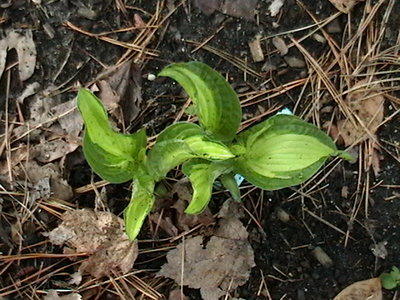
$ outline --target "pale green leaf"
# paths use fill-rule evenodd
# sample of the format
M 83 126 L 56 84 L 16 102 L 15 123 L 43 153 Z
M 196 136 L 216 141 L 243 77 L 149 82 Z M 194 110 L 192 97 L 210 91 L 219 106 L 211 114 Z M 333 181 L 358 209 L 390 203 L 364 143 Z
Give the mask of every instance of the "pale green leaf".
M 148 153 L 148 157 L 147 164 L 149 172 L 153 177 L 156 181 L 160 180 L 166 176 L 169 171 L 191 158 L 196 157 L 196 154 L 192 152 L 184 140 L 172 139 L 174 140 L 166 140 L 161 142 L 157 142 L 154 146 Z
M 120 183 L 125 182 L 132 179 L 134 175 L 134 162 L 106 152 L 91 141 L 89 135 L 85 133 L 83 143 L 83 152 L 87 161 L 94 172 L 99 175 L 102 179 L 106 180 L 112 183 Z
M 204 132 L 199 125 L 193 123 L 185 122 L 178 122 L 171 125 L 170 125 L 159 134 L 157 138 L 157 142 L 161 142 L 174 139 L 183 140 L 189 137 L 199 135 L 204 135 Z
M 224 160 L 235 157 L 228 148 L 220 142 L 212 141 L 208 138 L 204 136 L 204 132 L 198 125 L 185 122 L 181 122 L 171 125 L 161 132 L 157 139 L 155 144 L 148 154 L 148 161 L 147 159 L 148 170 L 155 180 L 159 180 L 165 177 L 170 170 L 192 158 L 202 158 L 212 160 Z
M 323 164 L 329 156 L 343 155 L 336 147 L 331 138 L 315 126 L 302 120 L 297 117 L 289 115 L 276 115 L 238 135 L 238 140 L 239 144 L 231 147 L 232 151 L 236 153 L 240 152 L 239 158 L 235 162 L 235 167 L 236 171 L 252 184 L 267 190 L 273 190 L 295 185 L 302 183 L 311 177 Z
M 213 160 L 224 160 L 229 159 L 235 157 L 235 156 L 224 144 L 214 141 L 209 140 L 207 137 L 198 135 L 196 136 L 192 136 L 184 139 L 184 140 L 191 150 L 195 153 L 197 157 Z
M 200 125 L 204 128 L 205 132 L 213 138 L 225 142 L 229 142 L 233 140 L 239 127 L 242 115 L 239 100 L 234 90 L 220 74 L 204 63 L 198 62 L 191 62 L 187 63 L 179 63 L 168 66 L 161 71 L 159 75 L 170 77 L 178 82 L 185 90 L 191 98 L 195 106 L 195 110 L 199 118 Z
M 236 181 L 234 173 L 230 173 L 226 174 L 222 174 L 219 178 L 219 179 L 223 185 L 231 194 L 232 198 L 236 201 L 240 201 L 241 197 L 241 195 L 239 187 Z
M 133 240 L 136 238 L 139 233 L 144 221 L 146 217 L 150 212 L 154 203 L 154 195 L 153 193 L 155 184 L 152 178 L 143 172 L 138 172 L 142 175 L 134 180 L 132 193 L 131 200 L 129 204 L 124 213 L 124 216 L 126 231 L 130 239 Z
M 193 196 L 191 201 L 188 207 L 186 208 L 185 213 L 192 214 L 197 214 L 202 212 L 207 206 L 211 198 L 213 184 L 216 178 L 223 174 L 228 173 L 232 170 L 230 161 L 209 161 L 201 159 L 193 159 L 183 164 L 182 168 L 183 172 L 189 179 L 192 185 L 193 191 Z
M 132 179 L 134 169 L 136 164 L 144 159 L 147 139 L 145 132 L 142 130 L 133 134 L 124 134 L 116 132 L 112 129 L 109 123 L 107 114 L 101 101 L 87 89 L 80 89 L 78 96 L 78 107 L 82 115 L 85 125 L 85 130 L 83 144 L 83 151 L 91 167 L 98 175 L 104 179 L 114 183 L 120 183 Z

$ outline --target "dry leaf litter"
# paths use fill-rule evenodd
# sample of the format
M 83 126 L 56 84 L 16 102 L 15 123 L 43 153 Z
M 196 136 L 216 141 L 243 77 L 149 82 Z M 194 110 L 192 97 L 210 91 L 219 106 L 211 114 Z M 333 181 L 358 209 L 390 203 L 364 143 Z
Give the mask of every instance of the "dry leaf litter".
M 63 251 L 78 253 L 83 252 L 90 255 L 89 259 L 82 264 L 79 269 L 80 273 L 86 272 L 90 273 L 93 277 L 98 278 L 109 274 L 113 271 L 120 271 L 124 274 L 129 273 L 138 254 L 138 249 L 137 242 L 129 240 L 124 230 L 124 223 L 122 219 L 109 212 L 98 212 L 88 209 L 80 209 L 65 212 L 62 217 L 62 222 L 57 228 L 46 234 L 52 244 L 59 245 L 66 245 Z
M 16 50 L 18 58 L 18 68 L 19 78 L 22 82 L 30 78 L 34 72 L 36 63 L 36 48 L 33 39 L 32 30 L 15 31 L 17 30 L 6 30 L 3 35 L 0 39 L 0 78 L 3 73 L 5 69 L 6 65 L 7 52 L 12 49 Z
M 184 212 L 192 198 L 193 193 L 190 182 L 187 178 L 183 178 L 174 184 L 171 193 L 162 198 L 158 199 L 152 212 L 149 217 L 152 222 L 158 227 L 165 231 L 169 236 L 173 237 L 177 236 L 179 232 L 186 231 L 200 224 L 206 226 L 213 224 L 216 221 L 208 207 L 201 213 L 196 215 L 187 214 Z M 176 196 L 177 200 L 174 200 L 174 196 Z
M 338 294 L 333 300 L 382 300 L 382 291 L 381 280 L 378 278 L 374 278 L 362 281 L 354 283 L 347 287 Z
M 205 242 L 204 236 L 198 236 L 185 239 L 176 249 L 170 251 L 167 255 L 167 263 L 163 265 L 158 275 L 174 279 L 177 284 L 182 284 L 193 288 L 200 289 L 203 300 L 216 300 L 230 291 L 246 283 L 250 275 L 251 268 L 255 266 L 253 251 L 247 239 L 248 235 L 246 229 L 239 219 L 242 214 L 238 203 L 231 201 L 226 201 L 221 209 L 219 216 L 218 228 L 208 242 Z
M 358 2 L 362 1 L 360 0 L 329 0 L 336 8 L 337 9 L 342 12 L 348 14 Z
M 76 293 L 73 293 L 65 295 L 60 296 L 55 290 L 50 290 L 46 296 L 44 296 L 43 300 L 81 300 L 82 298 L 82 296 Z
M 366 79 L 360 81 L 355 84 L 347 95 L 345 101 L 356 120 L 354 123 L 347 119 L 338 121 L 338 131 L 346 146 L 350 146 L 355 145 L 366 140 L 370 143 L 369 150 L 369 155 L 370 163 L 376 176 L 380 171 L 380 161 L 379 148 L 376 142 L 377 137 L 376 132 L 379 127 L 382 123 L 384 118 L 384 105 L 385 99 L 381 92 L 382 88 L 380 84 L 376 82 L 370 82 Z

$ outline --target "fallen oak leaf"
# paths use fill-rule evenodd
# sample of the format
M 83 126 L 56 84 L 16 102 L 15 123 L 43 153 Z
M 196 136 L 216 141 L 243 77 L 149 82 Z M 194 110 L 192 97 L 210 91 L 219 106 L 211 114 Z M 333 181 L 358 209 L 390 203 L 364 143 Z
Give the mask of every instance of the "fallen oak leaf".
M 203 240 L 203 236 L 198 236 L 186 239 L 174 249 L 168 252 L 167 257 L 168 263 L 163 265 L 158 275 L 174 279 L 176 283 L 199 289 L 204 300 L 215 300 L 224 295 L 228 292 L 246 283 L 250 275 L 251 268 L 255 266 L 254 257 L 254 253 L 247 239 L 247 233 L 245 228 L 238 219 L 237 216 L 225 212 L 235 211 L 235 209 L 226 209 L 226 206 L 237 205 L 232 201 L 226 201 L 221 211 L 224 211 L 215 236 L 212 236 L 206 245 Z
M 359 281 L 348 286 L 339 293 L 333 300 L 367 300 L 365 299 L 372 300 L 382 300 L 382 291 L 381 280 L 378 278 L 374 278 L 362 281 Z

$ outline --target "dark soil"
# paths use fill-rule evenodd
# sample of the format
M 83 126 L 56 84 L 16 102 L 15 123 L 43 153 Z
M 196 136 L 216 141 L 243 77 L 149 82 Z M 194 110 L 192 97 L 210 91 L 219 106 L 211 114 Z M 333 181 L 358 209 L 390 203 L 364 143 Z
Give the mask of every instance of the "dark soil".
M 329 166 L 303 190 L 298 187 L 273 192 L 256 190 L 243 199 L 243 204 L 259 223 L 261 228 L 249 217 L 245 220 L 256 259 L 256 266 L 248 283 L 237 290 L 233 296 L 246 299 L 331 299 L 346 286 L 357 281 L 378 276 L 395 265 L 400 267 L 400 238 L 399 233 L 400 199 L 384 200 L 396 194 L 400 184 L 398 156 L 399 120 L 394 118 L 379 128 L 379 139 L 394 143 L 386 146 L 395 157 L 382 150 L 381 171 L 376 178 L 371 171 L 359 174 L 359 163 L 340 162 L 332 172 Z M 257 22 L 216 12 L 208 16 L 187 2 L 179 6 L 179 1 L 167 1 L 171 8 L 178 7 L 161 26 L 148 47 L 160 51 L 157 58 L 144 57 L 138 61 L 142 76 L 142 100 L 140 116 L 130 124 L 133 131 L 145 126 L 149 136 L 155 135 L 172 122 L 186 99 L 180 87 L 168 79 L 158 78 L 154 81 L 147 80 L 148 74 L 156 74 L 169 63 L 195 60 L 205 62 L 226 76 L 241 95 L 251 91 L 268 90 L 308 76 L 307 67 L 295 68 L 288 66 L 268 39 L 261 41 L 266 61 L 253 63 L 247 42 L 259 35 L 263 38 L 282 32 L 293 31 L 315 23 L 300 3 L 293 0 L 286 0 L 279 16 L 272 18 L 268 12 L 269 1 L 259 0 Z M 17 72 L 13 72 L 10 82 L 10 99 L 18 98 L 26 84 L 37 81 L 43 89 L 53 86 L 63 101 L 75 96 L 77 83 L 88 84 L 103 70 L 103 65 L 113 66 L 126 50 L 122 48 L 72 30 L 65 25 L 66 20 L 91 33 L 99 33 L 132 26 L 133 14 L 138 13 L 146 23 L 150 17 L 139 9 L 154 14 L 157 1 L 125 1 L 127 5 L 138 9 L 129 9 L 126 16 L 116 8 L 116 1 L 45 1 L 37 5 L 30 1 L 18 0 L 7 7 L 7 1 L 0 2 L 0 14 L 8 19 L 0 26 L 4 29 L 32 29 L 38 53 L 35 74 L 26 82 L 19 82 Z M 264 101 L 243 108 L 247 119 L 260 113 L 260 106 L 266 109 L 279 105 L 294 109 L 301 92 L 304 98 L 296 107 L 295 114 L 309 116 L 308 111 L 313 91 L 301 85 L 275 97 L 264 96 Z M 55 259 L 25 260 L 7 267 L 3 263 L 0 272 L 0 288 L 29 275 L 20 273 L 30 267 L 40 269 L 55 263 L 63 265 L 68 261 Z M 1 239 L 0 250 L 4 256 L 19 254 L 18 245 L 12 245 L 10 224 L 17 219 L 12 214 L 11 198 L 4 196 L 0 233 Z M 80 150 L 67 157 L 73 167 L 66 175 L 70 186 L 77 188 L 90 183 L 92 174 Z M 108 205 L 114 213 L 120 214 L 129 199 L 129 185 L 107 186 Z M 195 46 L 191 41 L 202 42 L 215 33 L 215 37 L 210 40 L 207 45 L 224 51 L 246 62 L 256 73 L 245 72 L 230 61 L 201 48 L 193 53 Z M 382 43 L 382 50 L 395 45 L 400 26 L 400 5 L 396 3 Z M 303 4 L 319 21 L 338 12 L 327 0 L 304 0 Z M 135 269 L 156 270 L 166 261 L 162 251 L 155 254 L 141 254 Z M 329 46 L 310 37 L 300 43 L 317 59 L 329 52 Z M 345 28 L 349 16 L 342 14 L 336 20 L 339 30 L 330 36 L 339 44 L 348 38 Z M 322 248 L 333 261 L 333 266 L 323 267 L 311 253 L 316 246 Z M 80 207 L 94 207 L 93 193 L 77 195 L 72 201 Z M 38 229 L 31 232 L 27 229 L 23 247 L 45 240 Z M 23 253 L 61 253 L 61 249 L 44 244 L 23 251 Z M 58 274 L 39 286 L 40 290 L 55 288 L 60 281 L 67 280 L 67 276 Z M 359 4 L 350 16 L 354 27 L 360 22 L 364 5 L 371 5 L 374 1 Z M 385 258 L 376 257 L 371 249 L 384 242 L 387 253 Z M 135 35 L 134 31 L 110 35 L 121 41 L 130 41 Z M 57 218 L 49 215 L 42 218 L 50 230 L 57 225 Z M 77 11 L 84 6 L 91 9 L 95 16 L 92 21 Z M 277 209 L 282 209 L 290 215 L 290 222 L 284 223 L 277 216 Z M 165 242 L 138 243 L 144 249 L 166 246 Z M 145 225 L 138 240 L 153 239 L 149 227 Z M 289 34 L 294 40 L 304 37 L 311 29 L 304 29 Z M 305 60 L 296 47 L 291 47 L 287 55 Z M 210 206 L 217 212 L 219 204 L 229 195 L 219 194 L 218 199 Z M 158 289 L 167 297 L 173 284 L 168 282 Z M 186 289 L 190 299 L 201 299 L 197 291 Z M 389 1 L 385 1 L 378 14 L 378 20 L 382 19 Z M 42 27 L 46 24 L 55 31 L 54 37 L 50 37 Z M 4 112 L 5 94 L 0 92 L 0 109 Z M 6 299 L 26 299 L 16 291 Z M 387 104 L 387 115 L 392 114 L 397 106 Z M 15 104 L 9 108 L 10 119 L 16 115 Z M 324 113 L 321 122 L 332 120 L 332 115 Z M 166 5 L 162 5 L 162 17 L 170 12 Z M 275 66 L 273 71 L 265 70 L 265 62 Z M 7 82 L 3 75 L 0 89 L 5 90 Z M 337 105 L 331 98 L 320 105 Z M 154 271 L 146 272 L 146 280 L 151 281 Z M 385 299 L 393 299 L 393 292 L 385 292 Z M 349 234 L 350 238 L 331 227 L 327 223 Z M 350 219 L 355 207 L 359 209 L 355 219 Z M 15 53 L 8 58 L 9 66 L 15 59 Z M 365 201 L 369 201 L 368 216 L 365 209 Z M 284 35 L 285 41 L 290 44 L 289 35 Z M 43 295 L 37 294 L 31 299 L 39 299 Z M 167 237 L 162 231 L 157 238 Z M 114 299 L 111 294 L 101 299 Z M 2 113 L 2 128 L 6 119 Z M 247 191 L 248 184 L 244 184 L 243 191 Z M 344 188 L 348 190 L 347 196 L 343 192 Z M 368 188 L 369 199 L 365 194 Z

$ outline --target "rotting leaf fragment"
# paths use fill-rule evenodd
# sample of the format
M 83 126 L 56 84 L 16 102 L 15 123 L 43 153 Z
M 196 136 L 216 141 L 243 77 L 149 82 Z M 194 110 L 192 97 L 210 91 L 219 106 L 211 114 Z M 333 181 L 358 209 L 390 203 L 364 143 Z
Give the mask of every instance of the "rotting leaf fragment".
M 75 249 L 76 253 L 85 252 L 92 255 L 86 262 L 81 265 L 80 270 L 82 272 L 86 271 L 96 278 L 99 278 L 108 274 L 112 271 L 120 271 L 124 274 L 128 273 L 137 257 L 138 251 L 137 241 L 130 241 L 124 231 L 123 220 L 111 213 L 107 212 L 96 212 L 89 209 L 83 209 L 79 210 L 73 210 L 65 212 L 62 217 L 63 221 L 59 226 L 47 234 L 51 243 L 57 245 L 61 245 L 65 244 L 69 247 Z
M 333 300 L 367 300 L 365 299 L 372 300 L 382 300 L 382 296 L 381 281 L 379 278 L 374 278 L 362 281 L 359 281 L 348 286 L 339 293 Z
M 36 48 L 33 40 L 32 31 L 30 30 L 26 30 L 20 33 L 14 30 L 9 30 L 5 32 L 4 37 L 0 39 L 0 78 L 3 73 L 5 69 L 7 54 L 8 50 L 15 49 L 17 53 L 19 62 L 18 66 L 19 76 L 21 81 L 24 81 L 30 78 L 34 72 L 35 67 L 36 63 Z
M 254 259 L 254 253 L 247 239 L 247 233 L 245 228 L 237 218 L 237 216 L 228 215 L 224 215 L 220 223 L 220 227 L 207 243 L 203 242 L 203 236 L 198 236 L 187 239 L 167 254 L 168 263 L 164 265 L 158 274 L 167 277 L 174 279 L 176 283 L 199 289 L 204 300 L 215 300 L 224 295 L 228 292 L 246 283 L 250 275 L 251 268 L 255 266 Z M 235 205 L 235 202 L 227 201 L 225 205 Z

